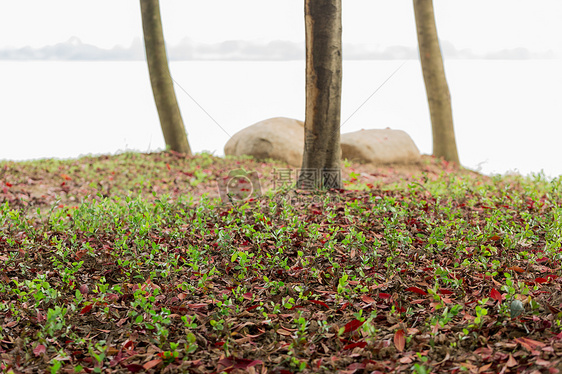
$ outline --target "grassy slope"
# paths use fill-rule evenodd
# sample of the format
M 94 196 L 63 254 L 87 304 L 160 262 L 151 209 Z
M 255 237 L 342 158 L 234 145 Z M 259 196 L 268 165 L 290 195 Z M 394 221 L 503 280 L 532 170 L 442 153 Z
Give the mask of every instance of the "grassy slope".
M 452 170 L 428 157 L 419 168 L 396 170 L 350 165 L 343 171 L 349 190 L 328 195 L 297 194 L 280 191 L 244 204 L 220 204 L 216 182 L 238 167 L 259 172 L 264 190 L 272 186 L 271 170 L 288 166 L 259 163 L 248 159 L 222 159 L 203 154 L 189 159 L 171 154 L 128 154 L 66 161 L 0 162 L 0 297 L 0 349 L 2 370 L 26 373 L 44 369 L 126 372 L 143 370 L 180 372 L 261 371 L 293 372 L 376 371 L 456 372 L 462 370 L 488 372 L 524 372 L 557 370 L 562 350 L 560 268 L 562 181 L 508 177 L 487 178 Z M 525 307 L 522 315 L 512 316 L 510 307 L 516 299 Z

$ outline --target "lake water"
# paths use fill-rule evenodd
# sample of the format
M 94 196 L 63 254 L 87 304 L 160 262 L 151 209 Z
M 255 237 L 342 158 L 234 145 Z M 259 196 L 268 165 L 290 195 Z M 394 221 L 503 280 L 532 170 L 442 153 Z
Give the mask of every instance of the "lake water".
M 146 64 L 142 62 L 21 62 L 1 61 L 0 66 L 0 159 L 18 160 L 51 157 L 64 158 L 129 150 L 150 151 L 164 148 L 164 144 L 151 91 Z M 484 60 L 452 60 L 445 64 L 451 93 L 459 154 L 463 165 L 487 173 L 502 173 L 517 171 L 523 174 L 543 171 L 550 176 L 562 175 L 562 77 L 561 60 L 496 61 Z M 188 94 L 176 85 L 176 91 L 192 148 L 195 152 L 210 151 L 222 156 L 224 145 L 230 136 L 243 128 L 266 118 L 282 116 L 304 120 L 304 61 L 270 62 L 191 61 L 170 63 L 173 77 Z M 410 60 L 360 109 L 351 116 L 378 87 L 401 65 L 403 61 L 345 61 L 342 106 L 342 133 L 371 128 L 403 129 L 410 134 L 422 153 L 431 154 L 431 128 L 421 70 L 418 60 Z

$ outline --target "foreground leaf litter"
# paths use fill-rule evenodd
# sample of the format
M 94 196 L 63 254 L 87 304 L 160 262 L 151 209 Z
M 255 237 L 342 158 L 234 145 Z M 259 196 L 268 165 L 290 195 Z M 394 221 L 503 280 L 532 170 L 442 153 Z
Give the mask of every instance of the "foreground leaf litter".
M 78 159 L 66 162 L 2 163 L 0 196 L 0 360 L 2 371 L 165 372 L 217 373 L 224 372 L 405 372 L 559 372 L 562 351 L 560 266 L 562 233 L 561 179 L 509 177 L 486 178 L 464 173 L 428 171 L 403 177 L 400 183 L 389 183 L 382 174 L 344 171 L 350 187 L 361 189 L 319 194 L 283 192 L 232 205 L 203 197 L 230 168 L 242 166 L 264 170 L 272 166 L 248 160 L 222 160 L 207 156 L 190 159 L 168 154 Z M 151 163 L 146 169 L 147 179 L 141 179 L 142 163 Z

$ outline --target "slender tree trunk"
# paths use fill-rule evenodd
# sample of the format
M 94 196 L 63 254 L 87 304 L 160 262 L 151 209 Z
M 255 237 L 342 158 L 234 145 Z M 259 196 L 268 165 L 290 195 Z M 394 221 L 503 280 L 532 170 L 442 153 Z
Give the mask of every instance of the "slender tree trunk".
M 413 0 L 420 57 L 425 84 L 431 118 L 433 139 L 433 152 L 434 156 L 443 158 L 448 161 L 460 164 L 458 154 L 455 137 L 450 94 L 445 74 L 435 21 L 433 4 L 433 0 Z
M 341 18 L 342 0 L 305 0 L 306 56 L 306 102 L 305 125 L 305 143 L 302 168 L 297 185 L 301 188 L 342 188 L 341 176 L 340 119 L 342 72 L 342 23 Z
M 177 101 L 169 69 L 163 33 L 159 4 L 159 0 L 140 0 L 144 38 L 146 55 L 152 89 L 166 145 L 172 150 L 184 154 L 191 155 L 191 151 L 180 111 Z

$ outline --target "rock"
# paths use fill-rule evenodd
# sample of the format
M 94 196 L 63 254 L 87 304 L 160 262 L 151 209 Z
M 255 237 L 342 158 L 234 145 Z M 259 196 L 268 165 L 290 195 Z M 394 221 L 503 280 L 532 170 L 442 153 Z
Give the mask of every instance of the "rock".
M 514 318 L 520 315 L 524 312 L 524 307 L 521 301 L 519 300 L 514 300 L 511 302 L 510 309 L 511 318 Z
M 347 159 L 354 162 L 378 164 L 404 164 L 419 163 L 421 155 L 417 147 L 409 135 L 405 132 L 401 130 L 381 129 L 372 129 L 370 130 L 362 130 L 350 133 L 342 134 L 341 139 L 342 159 Z
M 236 133 L 232 137 L 226 144 L 224 148 L 225 155 L 239 156 L 244 155 L 249 155 L 258 160 L 270 159 L 283 161 L 294 167 L 300 168 L 302 165 L 302 158 L 304 147 L 304 123 L 294 119 L 280 117 L 263 120 Z

